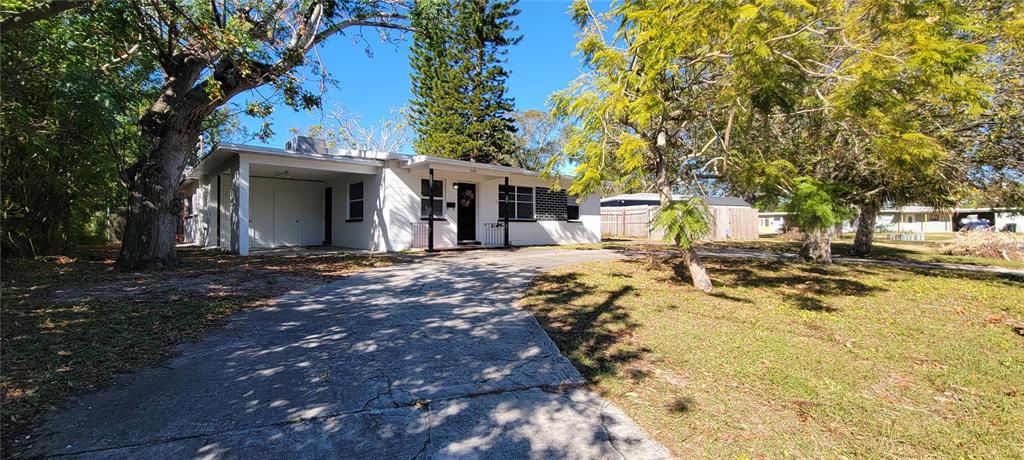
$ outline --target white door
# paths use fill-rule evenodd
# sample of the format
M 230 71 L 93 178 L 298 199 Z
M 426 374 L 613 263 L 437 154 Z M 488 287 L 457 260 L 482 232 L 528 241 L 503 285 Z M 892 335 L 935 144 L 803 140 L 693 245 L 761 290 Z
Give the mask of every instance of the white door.
M 299 243 L 299 194 L 295 191 L 277 190 L 274 195 L 274 246 L 297 246 Z

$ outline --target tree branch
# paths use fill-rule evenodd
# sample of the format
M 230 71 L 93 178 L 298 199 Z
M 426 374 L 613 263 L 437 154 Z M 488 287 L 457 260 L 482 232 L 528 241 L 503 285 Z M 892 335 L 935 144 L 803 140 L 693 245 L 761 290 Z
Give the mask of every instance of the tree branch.
M 0 20 L 0 34 L 5 34 L 24 26 L 34 22 L 52 17 L 60 13 L 71 9 L 88 5 L 91 2 L 80 0 L 53 0 L 49 1 L 41 2 L 35 6 Z
M 356 18 L 331 25 L 324 30 L 314 35 L 307 45 L 306 50 L 324 41 L 334 34 L 350 27 L 365 26 L 406 31 L 417 32 L 418 30 L 409 25 L 400 24 L 388 21 L 395 20 L 401 20 L 408 19 L 406 15 L 392 14 L 384 14 L 360 18 Z

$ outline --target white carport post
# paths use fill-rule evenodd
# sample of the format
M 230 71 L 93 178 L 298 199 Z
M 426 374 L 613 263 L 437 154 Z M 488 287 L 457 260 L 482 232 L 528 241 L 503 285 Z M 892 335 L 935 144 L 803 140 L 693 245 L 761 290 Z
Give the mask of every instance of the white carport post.
M 238 155 L 238 164 L 234 171 L 233 184 L 233 190 L 235 193 L 235 199 L 236 207 L 235 211 L 232 240 L 234 250 L 241 256 L 247 256 L 249 252 L 250 241 L 249 234 L 249 200 L 250 196 L 249 189 L 250 188 L 249 161 L 245 155 Z

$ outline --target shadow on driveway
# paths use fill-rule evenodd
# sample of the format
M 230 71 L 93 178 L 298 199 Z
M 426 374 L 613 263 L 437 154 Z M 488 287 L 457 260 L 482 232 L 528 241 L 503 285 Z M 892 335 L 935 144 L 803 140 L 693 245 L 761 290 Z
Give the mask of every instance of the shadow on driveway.
M 658 458 L 668 454 L 617 409 L 582 387 L 584 380 L 556 348 L 531 315 L 512 305 L 535 273 L 558 265 L 616 257 L 612 252 L 536 249 L 511 252 L 476 252 L 425 257 L 415 263 L 364 272 L 304 293 L 282 297 L 273 306 L 236 315 L 227 329 L 180 348 L 181 355 L 163 367 L 118 377 L 112 386 L 51 414 L 32 438 L 31 454 L 48 456 L 160 458 L 343 457 L 357 458 L 510 457 L 557 458 Z

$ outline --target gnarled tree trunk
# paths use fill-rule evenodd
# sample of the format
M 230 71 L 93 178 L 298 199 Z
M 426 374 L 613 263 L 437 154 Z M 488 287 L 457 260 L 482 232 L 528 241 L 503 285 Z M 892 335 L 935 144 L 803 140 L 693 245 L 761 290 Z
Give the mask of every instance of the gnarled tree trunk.
M 832 264 L 831 245 L 831 232 L 828 228 L 806 231 L 805 232 L 804 240 L 799 252 L 800 258 L 806 261 L 817 263 L 828 264 Z
M 853 246 L 853 252 L 858 255 L 869 255 L 872 249 L 873 234 L 879 207 L 877 203 L 870 201 L 859 206 L 859 210 L 858 225 Z
M 140 269 L 174 265 L 177 261 L 175 249 L 175 233 L 182 203 L 178 186 L 187 160 L 196 147 L 203 122 L 214 108 L 205 97 L 192 92 L 178 96 L 175 79 L 169 78 L 164 86 L 164 91 L 139 122 L 143 138 L 150 147 L 123 175 L 128 189 L 128 206 L 120 253 L 116 265 L 119 269 Z

